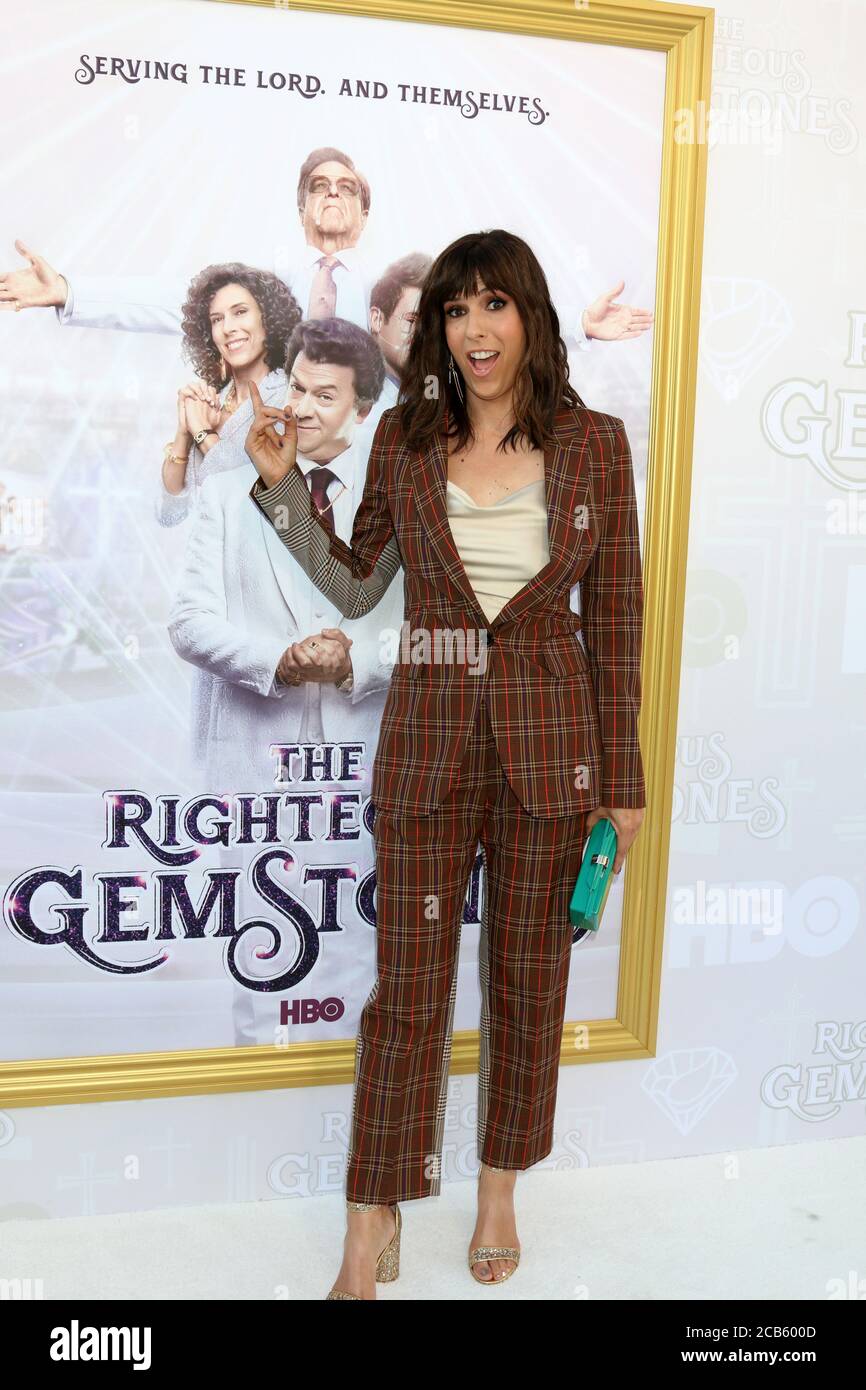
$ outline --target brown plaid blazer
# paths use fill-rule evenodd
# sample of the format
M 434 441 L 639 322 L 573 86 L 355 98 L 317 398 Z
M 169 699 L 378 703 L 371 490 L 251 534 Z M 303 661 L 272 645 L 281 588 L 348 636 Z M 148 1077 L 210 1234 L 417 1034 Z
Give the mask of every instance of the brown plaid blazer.
M 424 815 L 438 806 L 455 780 L 482 698 L 487 703 L 502 766 L 514 791 L 529 814 L 550 819 L 602 804 L 610 808 L 645 806 L 645 789 L 638 729 L 643 598 L 637 510 L 629 444 L 621 419 L 581 407 L 561 406 L 554 417 L 554 441 L 544 455 L 550 561 L 487 622 L 454 544 L 446 507 L 447 451 L 445 427 L 419 452 L 403 443 L 399 405 L 383 412 L 371 448 L 363 497 L 355 515 L 351 545 L 329 535 L 298 466 L 270 489 L 258 478 L 249 492 L 315 585 L 350 619 L 363 615 L 379 601 L 401 563 L 406 573 L 402 658 L 396 661 L 383 716 L 370 787 L 375 807 Z M 570 590 L 580 581 L 580 616 L 570 608 Z M 576 634 L 582 627 L 587 649 Z

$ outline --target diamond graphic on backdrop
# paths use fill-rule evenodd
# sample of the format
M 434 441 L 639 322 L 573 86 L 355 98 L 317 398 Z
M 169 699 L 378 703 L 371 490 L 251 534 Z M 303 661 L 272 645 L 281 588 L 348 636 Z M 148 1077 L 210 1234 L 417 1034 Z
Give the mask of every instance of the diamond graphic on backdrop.
M 705 282 L 702 306 L 700 341 L 700 359 L 721 396 L 727 400 L 737 399 L 745 383 L 760 367 L 791 331 L 792 321 L 788 306 L 775 289 L 761 281 L 736 278 L 712 277 Z
M 676 1051 L 655 1061 L 648 1070 L 642 1082 L 643 1089 L 683 1134 L 689 1133 L 717 1101 L 738 1075 L 732 1058 L 714 1047 Z
M 6 1111 L 0 1111 L 0 1148 L 11 1142 L 15 1134 L 15 1125 L 11 1116 Z

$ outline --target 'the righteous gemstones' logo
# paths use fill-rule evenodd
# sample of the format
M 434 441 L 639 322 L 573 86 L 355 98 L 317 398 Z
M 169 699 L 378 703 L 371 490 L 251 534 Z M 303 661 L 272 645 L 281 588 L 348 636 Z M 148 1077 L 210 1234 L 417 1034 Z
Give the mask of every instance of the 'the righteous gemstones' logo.
M 860 1021 L 855 1023 L 827 1020 L 816 1022 L 813 1054 L 820 1059 L 816 1064 L 804 1066 L 800 1062 L 779 1064 L 764 1076 L 761 1087 L 761 1100 L 772 1109 L 786 1109 L 802 1120 L 817 1123 L 836 1117 L 844 1103 L 855 1102 L 862 1106 L 866 1098 L 866 1022 Z
M 155 803 L 137 791 L 106 791 L 106 850 L 128 850 L 136 842 L 160 868 L 148 872 L 94 872 L 89 903 L 83 867 L 44 866 L 27 870 L 15 879 L 4 894 L 4 915 L 9 928 L 25 941 L 44 946 L 65 946 L 86 963 L 110 974 L 131 975 L 156 970 L 170 958 L 162 948 L 148 959 L 133 962 L 118 960 L 110 948 L 121 943 L 226 938 L 226 968 L 239 983 L 255 991 L 282 991 L 298 985 L 312 971 L 319 954 L 321 933 L 341 931 L 339 887 L 347 879 L 353 886 L 355 912 L 374 927 L 375 870 L 360 878 L 357 863 L 300 864 L 286 846 L 292 840 L 309 844 L 315 840 L 309 826 L 312 806 L 324 807 L 327 824 L 323 838 L 358 842 L 363 831 L 372 831 L 373 803 L 368 800 L 359 822 L 360 793 L 339 791 L 242 794 L 228 799 L 202 794 L 180 808 L 178 796 L 159 796 Z M 248 851 L 246 874 L 255 895 L 272 909 L 275 920 L 257 916 L 238 922 L 238 880 L 245 874 L 243 867 L 203 868 L 197 864 L 204 846 L 257 847 Z M 264 929 L 272 943 L 255 951 L 256 958 L 269 961 L 279 954 L 288 931 L 295 935 L 291 967 L 270 979 L 247 975 L 240 966 L 241 946 L 251 932 Z M 301 883 L 321 881 L 321 907 L 319 921 L 279 877 L 295 871 Z M 143 923 L 137 911 L 142 892 L 152 893 L 152 922 Z M 187 878 L 193 867 L 202 885 L 194 903 Z M 96 934 L 84 928 L 94 910 L 99 924 Z M 148 828 L 156 810 L 159 821 L 155 835 Z M 292 818 L 292 834 L 281 824 L 281 817 Z

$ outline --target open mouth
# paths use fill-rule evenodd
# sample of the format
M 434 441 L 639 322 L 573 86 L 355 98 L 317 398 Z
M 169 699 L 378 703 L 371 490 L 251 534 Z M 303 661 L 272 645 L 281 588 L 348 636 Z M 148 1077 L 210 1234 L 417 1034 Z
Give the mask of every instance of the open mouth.
M 480 350 L 467 355 L 472 374 L 477 377 L 484 377 L 490 374 L 495 367 L 500 355 L 498 351 L 486 350 Z
M 226 343 L 226 350 L 231 351 L 236 351 L 247 346 L 249 340 L 245 339 L 241 340 L 236 340 Z

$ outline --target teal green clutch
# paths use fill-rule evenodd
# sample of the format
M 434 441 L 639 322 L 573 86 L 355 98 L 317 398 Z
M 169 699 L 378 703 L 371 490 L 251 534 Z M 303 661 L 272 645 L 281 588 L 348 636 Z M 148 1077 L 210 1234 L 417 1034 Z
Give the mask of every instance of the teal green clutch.
M 574 941 L 579 940 L 588 931 L 597 931 L 606 896 L 611 883 L 613 863 L 617 846 L 617 836 L 613 825 L 609 819 L 603 817 L 594 824 L 590 833 L 569 906 L 570 921 L 575 928 Z

